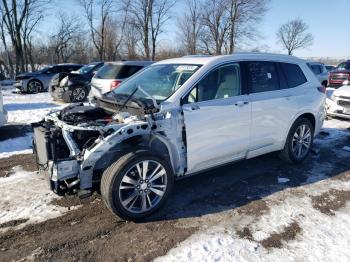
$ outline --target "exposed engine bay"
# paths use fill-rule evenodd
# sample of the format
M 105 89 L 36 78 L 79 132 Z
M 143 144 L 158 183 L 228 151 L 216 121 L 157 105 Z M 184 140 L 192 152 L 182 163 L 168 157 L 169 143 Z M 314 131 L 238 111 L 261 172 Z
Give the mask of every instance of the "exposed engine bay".
M 120 106 L 107 100 L 100 100 L 95 104 L 73 104 L 61 110 L 50 113 L 40 122 L 33 124 L 34 136 L 34 149 L 37 159 L 39 170 L 46 173 L 49 177 L 52 191 L 60 195 L 71 193 L 78 193 L 81 198 L 91 195 L 94 182 L 99 183 L 101 172 L 126 151 L 135 148 L 148 148 L 167 158 L 173 167 L 175 175 L 183 175 L 186 170 L 186 149 L 183 137 L 183 117 L 180 109 L 175 109 L 162 111 L 138 102 L 131 101 L 126 105 Z

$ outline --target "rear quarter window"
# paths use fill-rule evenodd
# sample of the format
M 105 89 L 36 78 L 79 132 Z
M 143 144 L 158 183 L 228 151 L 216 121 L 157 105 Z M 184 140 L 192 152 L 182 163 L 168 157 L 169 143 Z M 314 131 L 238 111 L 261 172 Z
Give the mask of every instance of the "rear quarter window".
M 299 66 L 299 65 L 287 63 L 280 63 L 281 68 L 287 81 L 289 87 L 292 88 L 303 84 L 307 82 L 307 80 L 303 72 Z

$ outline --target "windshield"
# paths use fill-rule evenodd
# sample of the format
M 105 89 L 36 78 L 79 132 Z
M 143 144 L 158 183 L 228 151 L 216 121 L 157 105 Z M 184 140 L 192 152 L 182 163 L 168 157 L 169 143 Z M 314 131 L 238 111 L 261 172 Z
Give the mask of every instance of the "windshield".
M 78 70 L 80 74 L 85 74 L 90 72 L 96 65 L 97 64 L 88 64 L 82 67 Z
M 132 78 L 126 81 L 119 87 L 113 91 L 116 94 L 130 95 L 135 89 L 139 86 L 148 93 L 159 102 L 163 101 L 173 94 L 178 88 L 182 85 L 200 68 L 200 65 L 176 64 L 162 64 L 150 66 L 145 69 L 139 74 Z M 134 97 L 139 98 L 149 98 L 142 92 L 139 89 L 134 95 Z
M 337 68 L 339 70 L 350 70 L 350 63 L 348 63 L 344 62 L 344 63 L 339 64 Z

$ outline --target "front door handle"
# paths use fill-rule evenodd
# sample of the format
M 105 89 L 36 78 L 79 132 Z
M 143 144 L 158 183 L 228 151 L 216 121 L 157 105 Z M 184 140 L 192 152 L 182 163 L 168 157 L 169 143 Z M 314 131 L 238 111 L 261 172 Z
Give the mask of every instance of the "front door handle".
M 237 106 L 241 107 L 250 103 L 247 101 L 237 101 L 235 104 L 235 106 Z
M 197 110 L 201 108 L 196 104 L 194 103 L 195 104 L 191 104 L 191 109 L 193 110 Z

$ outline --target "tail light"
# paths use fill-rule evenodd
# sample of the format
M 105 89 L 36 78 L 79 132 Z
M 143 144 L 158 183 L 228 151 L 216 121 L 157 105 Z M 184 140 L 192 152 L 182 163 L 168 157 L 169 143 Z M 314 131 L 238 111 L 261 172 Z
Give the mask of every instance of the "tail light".
M 110 90 L 116 89 L 121 83 L 122 81 L 117 80 L 113 80 L 110 85 Z
M 321 93 L 326 94 L 326 87 L 324 86 L 319 86 L 321 87 L 317 87 L 318 91 Z

